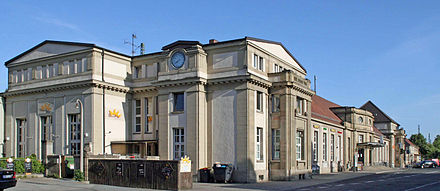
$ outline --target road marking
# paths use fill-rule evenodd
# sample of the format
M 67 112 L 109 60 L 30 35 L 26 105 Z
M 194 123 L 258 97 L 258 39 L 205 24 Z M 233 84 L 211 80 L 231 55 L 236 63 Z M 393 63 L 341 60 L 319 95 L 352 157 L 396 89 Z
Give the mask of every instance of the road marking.
M 346 184 L 339 184 L 334 186 L 341 187 L 339 186 L 344 186 Z
M 320 186 L 321 187 L 317 187 L 320 189 L 324 189 L 329 187 Z
M 356 183 L 349 183 L 352 185 L 356 185 L 361 183 L 354 182 Z
M 375 181 L 373 181 L 367 181 L 364 183 L 371 183 Z
M 412 188 L 404 190 L 407 191 L 416 190 L 424 187 L 429 186 L 436 184 L 439 184 L 440 182 L 432 182 L 434 183 L 427 184 Z

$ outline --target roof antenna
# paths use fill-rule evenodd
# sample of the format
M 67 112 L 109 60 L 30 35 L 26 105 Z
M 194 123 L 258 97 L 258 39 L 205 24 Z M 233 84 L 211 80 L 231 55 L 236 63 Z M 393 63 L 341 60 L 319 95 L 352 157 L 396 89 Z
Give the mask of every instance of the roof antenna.
M 316 95 L 316 84 L 317 78 L 315 74 L 314 77 L 314 89 Z
M 140 48 L 140 55 L 143 55 L 145 52 L 145 47 L 144 43 L 142 43 L 139 45 L 135 44 L 134 38 L 135 39 L 137 38 L 136 34 L 133 33 L 131 36 L 131 42 L 127 41 L 124 41 L 124 44 L 129 44 L 131 47 L 132 48 L 131 55 L 134 56 L 136 50 Z

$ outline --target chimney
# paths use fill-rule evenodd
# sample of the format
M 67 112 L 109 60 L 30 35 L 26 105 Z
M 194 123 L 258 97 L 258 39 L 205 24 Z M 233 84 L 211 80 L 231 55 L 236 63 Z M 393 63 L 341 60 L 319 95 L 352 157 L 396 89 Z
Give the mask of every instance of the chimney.
M 209 42 L 209 44 L 213 44 L 218 43 L 218 40 L 214 39 L 210 39 Z

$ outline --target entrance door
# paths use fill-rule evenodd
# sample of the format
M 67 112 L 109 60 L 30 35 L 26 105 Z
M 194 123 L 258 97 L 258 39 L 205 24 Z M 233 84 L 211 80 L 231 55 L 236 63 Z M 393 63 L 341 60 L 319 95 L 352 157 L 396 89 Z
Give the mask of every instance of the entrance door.
M 364 164 L 364 149 L 359 149 L 358 152 L 358 162 L 362 162 L 360 163 Z

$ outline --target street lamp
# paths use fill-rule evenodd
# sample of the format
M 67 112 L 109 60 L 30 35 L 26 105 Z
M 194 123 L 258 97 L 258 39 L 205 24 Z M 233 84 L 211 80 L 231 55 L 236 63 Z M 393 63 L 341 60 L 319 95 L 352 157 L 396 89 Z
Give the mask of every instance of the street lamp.
M 83 134 L 83 104 L 81 100 L 79 99 L 77 99 L 76 102 L 76 106 L 77 110 L 79 107 L 80 111 L 80 170 L 83 174 L 84 170 L 84 156 L 83 149 L 84 151 Z

